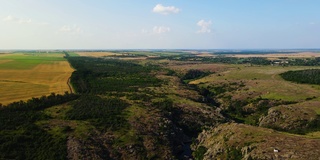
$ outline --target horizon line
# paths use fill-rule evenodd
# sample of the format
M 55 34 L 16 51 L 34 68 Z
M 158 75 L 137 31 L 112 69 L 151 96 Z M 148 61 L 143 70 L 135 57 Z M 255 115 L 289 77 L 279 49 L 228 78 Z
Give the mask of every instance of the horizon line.
M 185 48 L 176 48 L 172 49 L 166 48 L 148 48 L 142 49 L 144 48 L 136 49 L 123 49 L 119 48 L 111 49 L 101 49 L 97 48 L 93 49 L 85 49 L 75 48 L 73 49 L 0 49 L 0 51 L 69 51 L 67 50 L 74 51 L 79 51 L 77 50 L 84 51 L 112 51 L 131 50 L 178 50 L 182 51 L 195 50 L 202 50 L 200 51 L 207 50 L 225 50 L 229 51 L 231 50 L 236 51 L 251 50 L 253 51 L 258 50 L 262 51 L 260 50 L 320 50 L 320 48 L 233 48 L 229 49 L 223 48 L 214 49 L 206 48 L 208 49 Z

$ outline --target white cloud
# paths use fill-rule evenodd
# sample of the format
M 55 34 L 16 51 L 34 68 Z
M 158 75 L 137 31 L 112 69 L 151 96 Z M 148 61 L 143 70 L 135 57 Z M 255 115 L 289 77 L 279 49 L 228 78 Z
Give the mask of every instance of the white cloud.
M 149 29 L 142 29 L 141 32 L 143 34 L 151 35 L 162 34 L 166 33 L 171 31 L 171 28 L 170 27 L 162 26 L 154 26 L 153 28 L 148 30 Z
M 3 17 L 3 21 L 10 22 L 14 22 L 18 20 L 16 17 L 10 15 L 8 16 L 4 18 Z
M 67 25 L 62 26 L 59 30 L 59 32 L 64 33 L 75 35 L 81 34 L 85 32 L 81 29 L 81 28 L 76 25 L 71 26 Z
M 153 8 L 153 12 L 162 14 L 167 15 L 173 13 L 178 13 L 182 10 L 173 6 L 163 6 L 162 4 L 158 4 Z
M 40 22 L 36 24 L 40 25 L 45 26 L 50 24 L 46 22 Z
M 212 22 L 210 21 L 200 20 L 197 24 L 200 28 L 201 26 L 200 30 L 197 31 L 197 33 L 211 33 L 211 29 L 210 28 L 212 24 Z
M 32 22 L 32 20 L 30 19 L 22 19 L 18 22 L 22 24 L 23 23 L 28 23 L 28 24 Z
M 32 22 L 32 20 L 30 19 L 26 19 L 18 18 L 10 15 L 8 16 L 4 18 L 3 17 L 3 21 L 7 22 L 11 22 L 23 24 L 27 23 L 28 24 Z
M 149 30 L 143 29 L 140 31 L 144 34 L 149 34 L 151 32 L 147 31 Z
M 153 33 L 158 34 L 160 34 L 170 32 L 171 29 L 169 27 L 161 26 L 154 26 L 153 29 Z

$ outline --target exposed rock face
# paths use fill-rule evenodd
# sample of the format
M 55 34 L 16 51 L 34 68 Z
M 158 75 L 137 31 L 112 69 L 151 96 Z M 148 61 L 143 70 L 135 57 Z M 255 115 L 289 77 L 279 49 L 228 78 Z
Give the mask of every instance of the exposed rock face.
M 82 140 L 78 138 L 73 137 L 69 136 L 67 141 L 68 159 L 76 160 L 87 159 L 95 159 L 97 160 L 110 159 L 108 150 L 107 149 L 103 144 L 102 146 L 101 140 L 96 137 L 89 138 L 85 141 Z
M 269 129 L 234 123 L 229 123 L 227 124 L 223 124 L 210 130 L 202 132 L 197 139 L 198 143 L 192 146 L 196 152 L 201 148 L 205 147 L 207 151 L 202 155 L 204 159 L 210 160 L 213 159 L 242 159 L 246 160 L 251 159 L 301 159 L 318 160 L 320 156 L 320 139 L 310 139 L 300 136 L 286 134 Z
M 311 109 L 301 107 L 297 106 L 280 106 L 276 107 L 270 108 L 267 115 L 260 118 L 259 126 L 264 127 L 282 130 L 289 131 L 299 130 L 308 128 L 312 122 L 316 120 L 317 119 L 317 115 L 315 111 Z

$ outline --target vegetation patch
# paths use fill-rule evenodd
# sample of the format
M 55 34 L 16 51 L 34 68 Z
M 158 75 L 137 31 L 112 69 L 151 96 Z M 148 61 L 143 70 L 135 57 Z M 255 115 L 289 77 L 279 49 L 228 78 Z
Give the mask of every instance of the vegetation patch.
M 67 102 L 78 98 L 78 96 L 73 94 L 69 94 L 61 95 L 52 94 L 49 96 L 43 96 L 40 98 L 35 98 L 31 99 L 26 102 L 21 101 L 9 104 L 6 106 L 0 106 L 0 159 L 61 159 L 65 159 L 67 154 L 66 143 L 66 137 L 60 134 L 53 135 L 43 129 L 36 124 L 37 121 L 41 121 L 51 119 L 47 115 L 42 112 L 42 110 L 49 107 Z
M 128 107 L 128 104 L 122 100 L 117 98 L 101 98 L 97 96 L 91 95 L 85 95 L 80 98 L 76 101 L 74 103 L 71 110 L 69 110 L 66 114 L 66 118 L 72 120 L 86 120 L 90 121 L 93 125 L 102 130 L 111 129 L 109 130 L 114 130 L 119 129 L 125 127 L 125 125 L 127 125 L 126 121 L 122 115 L 121 114 L 123 110 L 127 107 Z
M 199 146 L 193 153 L 194 158 L 197 160 L 203 160 L 204 159 L 204 155 L 207 151 L 207 148 L 203 146 Z
M 229 148 L 227 152 L 227 157 L 225 158 L 232 160 L 241 160 L 243 157 L 241 150 L 233 147 Z
M 184 83 L 187 83 L 193 80 L 201 78 L 206 76 L 210 74 L 210 72 L 206 72 L 199 70 L 192 69 L 188 71 L 181 79 Z
M 105 94 L 109 91 L 123 92 L 127 92 L 138 91 L 138 89 L 150 86 L 160 85 L 160 80 L 151 75 L 151 67 L 146 67 L 130 62 L 114 60 L 110 60 L 94 58 L 84 57 L 67 57 L 72 66 L 78 70 L 72 74 L 71 79 L 72 83 L 76 91 L 80 93 L 86 93 Z
M 290 71 L 280 74 L 283 79 L 294 82 L 299 83 L 311 84 L 315 84 L 320 85 L 320 69 L 308 69 L 308 70 Z

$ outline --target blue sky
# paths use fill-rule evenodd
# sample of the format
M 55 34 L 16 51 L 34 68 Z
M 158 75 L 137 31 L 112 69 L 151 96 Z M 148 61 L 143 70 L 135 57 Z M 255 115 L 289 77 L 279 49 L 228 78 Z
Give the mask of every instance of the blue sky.
M 202 0 L 196 1 L 166 0 L 64 0 L 0 0 L 0 49 L 257 49 L 298 48 L 320 48 L 320 0 L 315 0 Z

